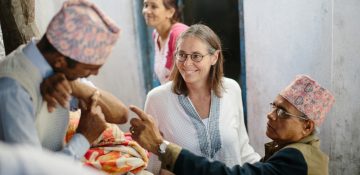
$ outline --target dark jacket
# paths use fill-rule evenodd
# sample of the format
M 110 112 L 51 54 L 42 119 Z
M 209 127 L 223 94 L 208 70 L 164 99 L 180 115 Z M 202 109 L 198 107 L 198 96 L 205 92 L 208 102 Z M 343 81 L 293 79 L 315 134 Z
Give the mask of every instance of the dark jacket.
M 266 144 L 266 154 L 262 161 L 253 164 L 245 163 L 243 166 L 237 165 L 231 168 L 218 161 L 210 161 L 206 158 L 194 155 L 194 154 L 184 149 L 177 153 L 176 149 L 178 148 L 171 146 L 167 152 L 166 157 L 160 157 L 163 162 L 163 167 L 173 171 L 176 175 L 189 175 L 193 174 L 200 175 L 291 175 L 328 175 L 328 157 L 319 149 L 319 139 L 312 134 L 296 143 L 291 144 L 284 147 L 280 147 L 271 142 Z M 171 160 L 171 151 L 178 155 L 176 160 Z

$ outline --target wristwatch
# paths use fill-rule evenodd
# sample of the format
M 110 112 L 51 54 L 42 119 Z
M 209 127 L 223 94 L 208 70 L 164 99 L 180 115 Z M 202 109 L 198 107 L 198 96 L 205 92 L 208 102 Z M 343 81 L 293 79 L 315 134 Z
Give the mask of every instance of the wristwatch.
M 167 146 L 169 145 L 169 142 L 165 140 L 163 140 L 163 142 L 159 145 L 158 152 L 160 154 L 165 154 Z

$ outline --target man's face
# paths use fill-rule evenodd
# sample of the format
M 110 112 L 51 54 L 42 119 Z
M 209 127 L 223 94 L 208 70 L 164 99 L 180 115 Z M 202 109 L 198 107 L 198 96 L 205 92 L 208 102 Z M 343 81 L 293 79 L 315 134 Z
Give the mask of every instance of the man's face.
M 102 65 L 95 65 L 80 63 L 75 63 L 75 65 L 74 66 L 70 66 L 68 62 L 65 61 L 65 63 L 63 66 L 59 67 L 55 67 L 54 70 L 55 72 L 59 72 L 64 73 L 67 79 L 71 81 L 74 80 L 76 80 L 78 78 L 83 78 L 88 77 L 91 75 L 97 75 L 99 71 L 99 70 Z M 66 59 L 65 57 L 64 59 Z
M 303 114 L 284 98 L 282 96 L 278 95 L 273 102 L 274 107 L 267 115 L 268 120 L 267 125 L 266 135 L 273 140 L 280 144 L 285 143 L 290 143 L 298 141 L 305 137 L 304 129 L 306 128 L 306 121 L 296 117 L 288 115 L 284 118 L 280 118 L 277 113 L 277 109 L 281 109 L 290 114 L 297 116 L 302 116 Z

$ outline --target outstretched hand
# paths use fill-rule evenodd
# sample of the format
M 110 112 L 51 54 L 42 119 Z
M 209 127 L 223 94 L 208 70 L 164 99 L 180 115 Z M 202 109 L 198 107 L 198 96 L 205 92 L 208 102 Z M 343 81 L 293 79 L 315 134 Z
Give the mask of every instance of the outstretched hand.
M 79 105 L 81 110 L 81 115 L 79 123 L 77 130 L 77 133 L 80 133 L 86 137 L 90 144 L 94 142 L 102 133 L 106 128 L 106 124 L 105 117 L 97 103 L 100 95 L 97 91 L 91 98 L 91 102 L 87 104 L 87 103 L 82 100 L 79 101 Z
M 137 114 L 139 118 L 132 118 L 130 122 L 131 126 L 130 131 L 132 134 L 133 139 L 136 141 L 144 148 L 155 154 L 158 154 L 158 148 L 161 143 L 162 143 L 163 139 L 158 128 L 156 126 L 154 120 L 151 116 L 147 114 L 139 108 L 131 105 L 130 110 Z
M 51 76 L 44 80 L 43 81 L 40 86 L 40 91 L 44 100 L 47 102 L 47 107 L 49 112 L 53 112 L 56 107 L 58 104 L 65 108 L 69 109 L 70 107 L 70 102 L 71 98 L 72 90 L 70 83 L 70 81 L 68 81 L 63 73 L 55 73 L 55 74 Z

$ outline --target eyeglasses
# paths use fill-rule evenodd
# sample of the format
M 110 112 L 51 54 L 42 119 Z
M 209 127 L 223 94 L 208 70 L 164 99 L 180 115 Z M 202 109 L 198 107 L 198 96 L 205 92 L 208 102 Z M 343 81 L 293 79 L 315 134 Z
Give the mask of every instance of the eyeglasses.
M 181 52 L 177 52 L 175 55 L 176 59 L 181 62 L 185 62 L 187 59 L 189 55 L 191 59 L 191 60 L 195 62 L 201 62 L 203 58 L 204 57 L 208 55 L 210 55 L 210 53 L 209 53 L 205 55 L 199 54 L 201 53 L 196 53 L 188 54 Z
M 299 118 L 303 120 L 307 120 L 309 119 L 305 116 L 307 115 L 299 116 L 286 112 L 284 109 L 280 108 L 273 103 L 270 103 L 270 111 L 273 112 L 275 110 L 276 113 L 278 118 L 285 119 L 290 117 L 290 116 Z

